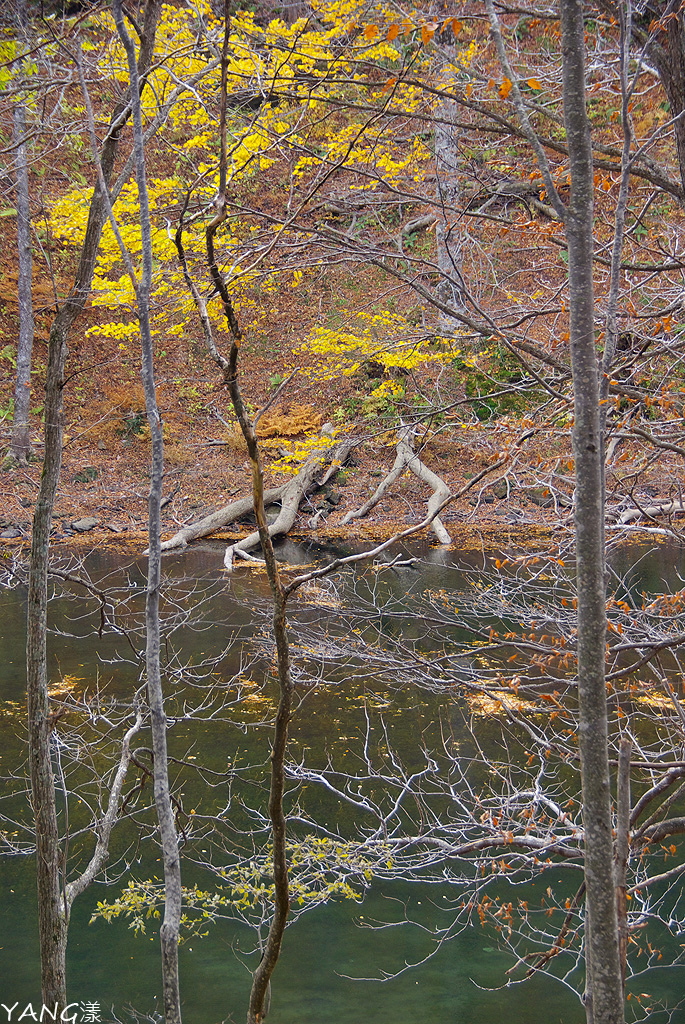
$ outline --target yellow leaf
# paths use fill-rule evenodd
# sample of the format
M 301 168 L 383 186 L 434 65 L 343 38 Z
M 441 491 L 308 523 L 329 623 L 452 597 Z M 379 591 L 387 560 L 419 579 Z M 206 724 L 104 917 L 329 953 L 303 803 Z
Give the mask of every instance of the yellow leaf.
M 455 38 L 461 31 L 463 26 L 461 22 L 456 18 L 452 18 L 452 28 Z
M 500 97 L 506 99 L 512 87 L 511 81 L 505 76 L 499 88 L 498 92 Z
M 435 28 L 430 28 L 424 24 L 421 29 L 421 35 L 423 44 L 426 45 L 430 42 L 432 38 L 435 33 Z
M 538 91 L 542 89 L 542 86 L 538 79 L 533 78 L 528 79 L 526 84 L 532 89 Z
M 466 95 L 469 99 L 472 93 L 472 85 L 473 84 L 469 83 L 466 88 Z
M 363 35 L 365 40 L 369 40 L 375 37 L 378 33 L 378 28 L 375 24 L 370 24 L 365 27 Z
M 391 25 L 388 29 L 387 36 L 387 41 L 392 42 L 399 35 L 400 31 L 399 25 L 395 23 Z

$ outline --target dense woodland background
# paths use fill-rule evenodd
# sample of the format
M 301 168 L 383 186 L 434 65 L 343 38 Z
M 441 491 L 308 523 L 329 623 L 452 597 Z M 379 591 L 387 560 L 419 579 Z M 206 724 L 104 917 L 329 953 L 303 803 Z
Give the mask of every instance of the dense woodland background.
M 276 682 L 267 841 L 257 857 L 233 850 L 234 913 L 256 912 L 259 950 L 247 1021 L 261 1021 L 289 910 L 288 862 L 325 860 L 334 896 L 341 879 L 443 869 L 466 892 L 455 919 L 489 921 L 523 975 L 549 969 L 577 988 L 589 1021 L 622 1021 L 626 979 L 663 955 L 642 926 L 652 920 L 679 936 L 679 806 L 683 712 L 679 699 L 682 591 L 641 598 L 623 593 L 605 566 L 606 547 L 638 530 L 662 541 L 681 542 L 683 430 L 682 217 L 685 175 L 684 15 L 678 3 L 528 5 L 396 6 L 346 0 L 244 9 L 203 4 L 69 5 L 16 2 L 3 13 L 0 66 L 2 408 L 9 449 L 2 468 L 5 539 L 17 542 L 7 584 L 24 580 L 23 540 L 32 535 L 28 574 L 28 759 L 37 854 L 44 1001 L 66 1002 L 65 956 L 71 904 L 104 869 L 111 830 L 145 778 L 153 778 L 165 882 L 162 946 L 165 1020 L 181 1021 L 176 945 L 184 900 L 210 918 L 219 906 L 182 893 L 178 814 L 167 768 L 165 693 L 176 666 L 165 647 L 161 552 L 255 515 L 256 532 L 231 535 L 224 564 L 230 572 L 260 544 L 271 591 Z M 415 686 L 463 685 L 505 723 L 532 746 L 526 770 L 510 761 L 476 794 L 458 757 L 427 752 L 428 789 L 387 755 L 368 765 L 362 783 L 422 809 L 418 818 L 373 804 L 379 827 L 309 853 L 310 834 L 287 840 L 284 794 L 289 779 L 348 789 L 334 769 L 288 764 L 287 730 L 309 659 L 302 646 L 293 670 L 286 620 L 288 599 L 305 588 L 325 607 L 320 581 L 363 556 L 295 575 L 275 562 L 269 535 L 300 529 L 321 538 L 356 532 L 372 512 L 366 537 L 381 541 L 429 528 L 440 546 L 489 529 L 501 553 L 473 614 L 436 597 L 423 627 L 444 652 L 419 668 Z M 84 703 L 56 707 L 46 661 L 49 578 L 83 586 L 102 603 L 101 629 L 118 628 L 119 604 L 72 568 L 53 568 L 50 544 L 92 530 L 137 543 L 148 506 L 145 632 L 134 643 L 144 687 L 115 715 L 120 734 L 109 771 L 93 770 L 98 797 L 69 881 L 52 754 L 56 729 L 92 730 Z M 574 896 L 549 893 L 551 925 L 530 918 L 528 904 L 490 897 L 486 876 L 519 880 L 567 858 L 585 872 Z M 109 917 L 155 908 L 156 894 L 135 882 L 129 898 L 101 909 Z M 344 654 L 355 666 L 373 664 L 380 648 L 349 626 Z M 399 679 L 418 656 L 407 640 L 382 655 Z M 464 675 L 462 658 L 477 645 L 482 673 Z M 152 758 L 144 763 L 132 748 L 149 728 Z M 462 625 L 471 639 L 455 647 L 442 631 Z M 11 852 L 31 852 L 32 839 L 5 838 Z M 343 658 L 331 638 L 323 661 Z M 544 704 L 554 706 L 542 727 L 535 716 Z M 304 904 L 322 901 L 306 883 Z

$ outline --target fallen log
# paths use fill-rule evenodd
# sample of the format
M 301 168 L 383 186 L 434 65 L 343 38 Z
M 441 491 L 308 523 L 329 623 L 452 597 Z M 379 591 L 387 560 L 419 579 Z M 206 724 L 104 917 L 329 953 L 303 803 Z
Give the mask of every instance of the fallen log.
M 162 551 L 176 550 L 185 548 L 190 541 L 208 536 L 227 526 L 253 511 L 253 497 L 245 497 L 232 502 L 201 519 L 184 527 L 173 536 L 161 544 Z M 287 485 L 278 486 L 264 492 L 264 502 L 265 506 L 273 505 L 281 499 Z
M 533 183 L 509 180 L 505 180 L 493 185 L 481 185 L 477 194 L 470 199 L 469 208 L 479 214 L 484 213 L 496 203 L 500 203 L 506 207 L 511 202 L 519 202 L 526 206 L 531 207 L 551 220 L 559 220 L 555 210 L 548 204 L 542 201 L 540 197 L 541 187 Z
M 415 452 L 412 445 L 413 433 L 411 428 L 405 426 L 398 432 L 397 453 L 393 466 L 371 497 L 359 509 L 351 511 L 343 518 L 342 526 L 353 520 L 365 517 L 380 501 L 384 495 L 406 468 L 433 489 L 433 493 L 428 503 L 427 510 L 429 517 L 442 506 L 451 495 L 451 491 L 443 479 L 427 467 Z M 431 528 L 440 544 L 451 544 L 451 538 L 437 514 L 431 521 Z
M 325 485 L 344 463 L 352 450 L 352 443 L 346 440 L 332 449 L 327 446 L 312 453 L 295 478 L 278 487 L 268 489 L 264 493 L 264 507 L 282 504 L 281 511 L 269 529 L 272 537 L 286 532 L 291 528 L 300 503 L 307 494 Z M 170 538 L 162 542 L 161 548 L 163 552 L 184 549 L 191 541 L 209 536 L 251 513 L 254 509 L 252 496 L 238 499 L 195 522 L 184 526 Z M 235 556 L 242 557 L 258 543 L 258 535 L 256 531 L 233 547 Z M 321 479 L 316 478 L 318 471 L 329 462 L 331 462 Z
M 653 518 L 666 515 L 675 515 L 685 513 L 685 505 L 680 501 L 674 501 L 672 502 L 649 506 L 642 508 L 634 508 L 624 511 L 619 517 L 617 521 L 617 525 L 624 525 L 642 517 Z
M 300 471 L 282 490 L 281 500 L 281 509 L 277 517 L 268 528 L 269 537 L 273 537 L 287 534 L 292 527 L 301 502 L 314 483 L 316 475 L 323 461 L 323 455 L 314 455 L 309 458 Z M 259 531 L 255 530 L 247 537 L 227 547 L 224 556 L 224 566 L 230 573 L 235 557 L 254 559 L 248 554 L 252 549 L 260 545 Z

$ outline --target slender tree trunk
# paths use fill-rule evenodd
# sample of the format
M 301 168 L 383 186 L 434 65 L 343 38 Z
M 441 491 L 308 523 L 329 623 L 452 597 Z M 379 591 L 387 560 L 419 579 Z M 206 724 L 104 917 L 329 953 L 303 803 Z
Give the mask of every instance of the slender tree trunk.
M 134 47 L 125 27 L 120 0 L 114 0 L 113 9 L 116 26 L 127 54 L 130 78 L 135 161 L 139 200 L 143 267 L 140 282 L 132 274 L 136 295 L 142 350 L 141 374 L 145 396 L 147 418 L 151 433 L 152 455 L 148 529 L 148 564 L 146 606 L 146 663 L 147 691 L 151 722 L 155 802 L 159 825 L 165 885 L 165 911 L 160 931 L 164 1012 L 166 1024 L 181 1024 L 181 1014 L 178 951 L 182 898 L 180 859 L 168 774 L 167 728 L 161 672 L 159 600 L 161 573 L 161 503 L 163 476 L 163 445 L 162 422 L 156 402 L 152 335 L 150 325 L 150 297 L 153 261 L 149 205 L 146 181 L 142 120 L 138 76 Z
M 617 778 L 615 859 L 616 863 L 616 892 L 621 972 L 624 996 L 627 959 L 628 935 L 627 892 L 627 870 L 630 853 L 630 828 L 631 806 L 630 768 L 632 748 L 632 742 L 629 737 L 624 737 L 620 744 Z
M 16 189 L 18 264 L 18 294 L 19 328 L 12 437 L 9 455 L 13 461 L 25 463 L 31 453 L 29 433 L 30 387 L 31 362 L 34 331 L 32 300 L 32 257 L 28 170 L 26 138 L 26 107 L 23 100 L 18 100 L 14 107 L 14 142 L 16 146 Z
M 605 674 L 606 629 L 604 547 L 603 467 L 599 401 L 598 364 L 594 333 L 593 264 L 593 169 L 589 122 L 585 106 L 583 6 L 581 0 L 561 0 L 564 113 L 571 169 L 571 193 L 566 225 L 569 256 L 570 338 L 574 393 L 574 427 L 573 438 L 576 474 L 576 500 L 575 517 L 578 611 L 578 678 L 580 713 L 580 747 L 585 838 L 585 874 L 590 925 L 588 948 L 593 1010 L 595 1024 L 622 1024 L 624 1018 L 615 893 Z
M 214 249 L 214 236 L 217 228 L 226 215 L 225 196 L 222 191 L 216 202 L 217 214 L 207 229 L 208 263 L 212 280 L 221 299 L 232 337 L 232 341 L 226 377 L 233 406 L 246 442 L 252 470 L 253 501 L 259 536 L 273 599 L 273 629 L 276 646 L 279 696 L 271 758 L 269 809 L 273 847 L 274 911 L 260 962 L 253 976 L 246 1024 L 260 1024 L 265 1018 L 265 1005 L 272 975 L 279 957 L 290 906 L 286 842 L 286 821 L 283 805 L 285 782 L 284 766 L 292 704 L 293 688 L 286 618 L 287 595 L 281 582 L 265 511 L 263 473 L 258 442 L 254 426 L 243 401 L 238 379 L 238 357 L 242 334 L 226 287 L 216 261 Z M 222 139 L 225 120 L 222 115 Z
M 458 220 L 458 210 L 461 197 L 461 187 L 459 177 L 459 140 L 456 126 L 457 106 L 454 101 L 443 101 L 437 112 L 438 120 L 435 125 L 436 191 L 435 199 L 437 212 L 436 233 L 437 260 L 441 278 L 438 288 L 438 297 L 443 306 L 463 310 L 465 304 L 462 271 L 462 227 Z M 439 52 L 444 55 L 442 79 L 448 82 L 451 76 L 456 46 L 451 28 L 446 28 L 440 36 L 446 39 Z M 440 310 L 440 333 L 445 336 L 452 336 L 456 321 Z
M 240 338 L 233 337 L 228 381 L 231 398 L 245 438 L 252 466 L 253 498 L 260 539 L 273 599 L 273 629 L 276 646 L 279 696 L 271 758 L 269 809 L 273 847 L 274 911 L 260 962 L 254 974 L 247 1016 L 247 1024 L 259 1024 L 265 1017 L 265 1004 L 271 977 L 279 957 L 290 905 L 286 844 L 286 821 L 283 806 L 285 779 L 284 767 L 293 692 L 286 618 L 287 597 L 282 586 L 266 517 L 263 498 L 263 475 L 257 437 L 242 400 L 237 377 L 237 358 Z
M 264 507 L 263 473 L 257 436 L 244 404 L 239 386 L 237 364 L 242 336 L 229 295 L 216 263 L 213 244 L 216 227 L 226 215 L 225 195 L 221 194 L 217 202 L 218 213 L 207 229 L 208 261 L 213 282 L 221 298 L 232 338 L 228 370 L 226 377 L 233 406 L 246 442 L 252 470 L 253 502 L 261 545 L 273 598 L 273 628 L 276 646 L 279 696 L 271 758 L 269 809 L 273 844 L 274 912 L 260 962 L 254 974 L 247 1016 L 247 1024 L 259 1024 L 265 1018 L 265 1004 L 272 974 L 278 960 L 290 906 L 286 843 L 286 821 L 283 806 L 285 779 L 284 767 L 293 692 L 286 618 L 287 595 L 282 586 Z
M 74 287 L 53 321 L 48 344 L 48 361 L 46 378 L 44 460 L 32 529 L 27 614 L 27 707 L 29 730 L 29 772 L 36 829 L 36 845 L 42 999 L 44 1005 L 66 1007 L 66 942 L 68 921 L 59 876 L 60 846 L 57 824 L 54 783 L 50 758 L 50 722 L 46 647 L 47 641 L 47 582 L 49 562 L 49 538 L 62 459 L 64 374 L 70 329 L 84 308 L 90 291 L 101 233 L 107 216 L 108 202 L 98 182 L 95 187 Z M 123 103 L 114 111 L 110 129 L 103 146 L 101 163 L 105 183 L 111 179 L 121 130 L 125 121 Z M 151 0 L 146 8 L 143 35 L 139 59 L 140 67 L 147 67 L 153 50 L 156 24 L 162 0 Z
M 647 55 L 656 68 L 669 102 L 670 117 L 679 117 L 674 126 L 677 156 L 682 184 L 685 193 L 685 13 L 681 0 L 658 0 L 647 5 L 637 5 L 643 12 L 641 17 L 636 18 L 635 31 L 638 40 L 644 35 L 647 42 L 646 49 Z M 653 22 L 659 23 L 652 29 Z
M 215 203 L 216 215 L 207 227 L 206 236 L 208 266 L 213 284 L 221 300 L 232 340 L 225 376 L 234 409 L 247 445 L 252 471 L 253 501 L 259 536 L 273 598 L 273 627 L 276 646 L 279 698 L 272 749 L 269 806 L 273 847 L 274 911 L 260 962 L 253 976 L 246 1024 L 260 1024 L 264 1019 L 266 1001 L 272 974 L 278 960 L 290 906 L 286 843 L 286 821 L 283 806 L 285 779 L 284 766 L 293 693 L 286 619 L 287 598 L 280 577 L 264 508 L 264 481 L 258 442 L 254 426 L 243 401 L 238 379 L 238 358 L 242 335 L 230 297 L 216 260 L 214 242 L 216 230 L 226 217 L 227 150 L 226 129 L 226 74 L 230 27 L 230 0 L 224 0 L 224 16 L 225 22 L 222 58 L 220 127 L 221 150 L 219 195 Z

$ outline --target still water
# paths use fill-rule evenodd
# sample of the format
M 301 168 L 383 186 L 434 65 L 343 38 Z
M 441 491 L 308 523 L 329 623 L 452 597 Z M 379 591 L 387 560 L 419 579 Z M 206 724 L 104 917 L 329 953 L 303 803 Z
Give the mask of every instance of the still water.
M 445 925 L 443 900 L 449 899 L 449 888 L 430 883 L 372 882 L 361 903 L 340 899 L 312 909 L 289 927 L 274 982 L 270 1019 L 281 1024 L 384 1022 L 415 1024 L 429 1020 L 459 1024 L 491 1024 L 504 1014 L 521 1024 L 582 1022 L 584 1014 L 574 993 L 543 976 L 520 985 L 505 986 L 510 959 L 497 950 L 491 933 L 471 927 L 437 949 L 430 930 Z M 208 543 L 163 563 L 171 582 L 164 608 L 170 628 L 166 648 L 172 713 L 179 716 L 171 731 L 170 749 L 186 766 L 172 769 L 185 810 L 209 815 L 227 806 L 227 785 L 190 772 L 190 762 L 202 763 L 220 776 L 228 764 L 245 770 L 245 796 L 237 783 L 230 793 L 238 817 L 246 803 L 263 809 L 269 733 L 265 723 L 273 706 L 273 692 L 258 688 L 268 671 L 269 649 L 264 638 L 266 585 L 262 574 L 239 569 L 230 581 L 220 576 L 221 549 Z M 325 608 L 356 594 L 390 605 L 432 590 L 464 595 L 463 570 L 485 562 L 479 552 L 455 564 L 454 555 L 426 547 L 413 550 L 420 563 L 367 576 L 351 573 L 348 581 L 320 592 L 320 602 L 294 602 L 294 636 L 299 626 L 310 638 L 309 661 L 329 665 L 315 687 L 308 678 L 291 731 L 290 759 L 325 764 L 327 758 L 353 757 L 358 743 L 382 741 L 379 706 L 392 743 L 407 765 L 421 761 L 420 744 L 431 742 L 439 723 L 459 729 L 443 697 L 405 686 L 390 695 L 362 673 L 343 671 L 338 661 L 320 657 L 337 629 Z M 51 669 L 55 678 L 68 679 L 75 691 L 93 691 L 96 682 L 109 693 L 129 699 L 139 680 L 137 624 L 144 596 L 144 565 L 100 553 L 87 558 L 92 577 L 118 590 L 120 627 L 132 631 L 99 635 L 97 603 L 63 598 L 52 603 Z M 126 920 L 88 922 L 97 900 L 117 898 L 124 883 L 92 886 L 75 904 L 70 928 L 68 966 L 71 1001 L 100 1003 L 104 1019 L 126 1016 L 128 1006 L 147 1014 L 159 1008 L 159 949 L 153 920 L 144 935 L 133 933 Z M 244 1020 L 254 958 L 254 934 L 246 925 L 222 919 L 210 925 L 207 937 L 187 939 L 180 952 L 185 1021 L 197 1024 Z M 0 1004 L 40 1005 L 34 871 L 31 856 L 15 855 L 0 859 Z M 4 812 L 28 821 L 27 805 L 7 776 L 21 770 L 24 737 L 20 709 L 24 687 L 24 590 L 20 587 L 0 591 L 0 765 L 5 784 Z M 228 714 L 211 711 L 203 722 L 186 720 L 183 715 L 191 675 L 230 687 L 237 678 L 250 682 Z M 678 576 L 678 559 L 657 552 L 633 572 L 627 555 L 615 561 L 625 586 L 662 589 L 665 575 Z M 114 842 L 114 853 L 131 861 L 133 876 L 145 880 L 160 869 L 150 840 L 136 840 L 127 822 Z M 354 810 L 315 790 L 307 794 L 307 812 L 323 825 L 355 827 Z M 216 880 L 201 870 L 201 843 L 189 850 L 184 882 L 211 888 Z M 280 557 L 290 563 L 317 563 L 325 553 L 288 544 L 281 548 Z M 681 969 L 662 979 L 662 995 L 676 994 L 684 979 Z M 418 924 L 377 929 L 374 922 L 400 922 L 405 916 Z M 397 628 L 391 614 L 385 626 L 390 634 Z M 206 662 L 210 677 L 199 671 Z

